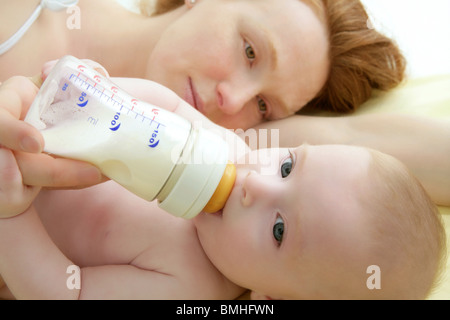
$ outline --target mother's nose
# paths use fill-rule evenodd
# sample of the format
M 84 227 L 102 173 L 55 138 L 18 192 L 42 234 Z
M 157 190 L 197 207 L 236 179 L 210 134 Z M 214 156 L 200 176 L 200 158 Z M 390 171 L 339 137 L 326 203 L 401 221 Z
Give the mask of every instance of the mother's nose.
M 242 81 L 228 82 L 230 81 L 223 81 L 218 84 L 216 88 L 216 92 L 217 102 L 219 109 L 225 114 L 230 115 L 234 115 L 240 112 L 245 106 L 253 101 L 256 103 L 256 97 L 258 94 L 257 84 L 253 83 L 245 83 Z

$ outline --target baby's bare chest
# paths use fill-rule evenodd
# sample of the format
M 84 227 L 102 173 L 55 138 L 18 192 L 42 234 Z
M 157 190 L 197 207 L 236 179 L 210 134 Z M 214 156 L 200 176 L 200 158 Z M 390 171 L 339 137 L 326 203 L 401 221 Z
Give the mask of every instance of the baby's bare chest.
M 199 246 L 194 228 L 191 222 L 173 217 L 160 209 L 155 202 L 150 202 L 140 199 L 112 182 L 82 190 L 44 191 L 34 203 L 49 234 L 57 246 L 73 261 L 80 266 L 112 264 L 130 264 L 138 260 L 142 267 L 150 268 L 153 263 L 160 264 L 163 256 L 167 259 L 169 254 L 176 252 L 183 242 L 190 242 L 194 246 Z
M 224 299 L 233 298 L 241 294 L 244 290 L 227 281 L 206 256 L 198 239 L 196 229 L 191 221 L 173 217 L 160 209 L 155 202 L 150 203 L 138 198 L 114 183 L 110 182 L 84 190 L 70 191 L 45 191 L 36 199 L 35 204 L 43 223 L 54 242 L 71 261 L 80 267 L 116 264 L 131 264 L 143 270 L 154 271 L 171 276 L 178 281 L 181 287 L 187 286 L 201 296 L 206 292 L 213 297 Z

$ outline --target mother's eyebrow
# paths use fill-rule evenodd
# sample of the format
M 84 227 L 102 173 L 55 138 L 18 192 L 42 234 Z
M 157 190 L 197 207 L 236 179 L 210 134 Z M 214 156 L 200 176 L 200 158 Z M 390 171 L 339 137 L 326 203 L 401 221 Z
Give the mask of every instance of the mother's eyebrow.
M 267 29 L 262 26 L 258 27 L 258 28 L 262 33 L 263 37 L 264 36 L 263 40 L 266 41 L 266 44 L 269 51 L 270 63 L 270 65 L 271 71 L 275 71 L 277 69 L 278 65 L 278 54 L 276 48 L 274 44 L 275 42 L 273 36 Z
M 276 45 L 275 36 L 273 33 L 257 20 L 252 20 L 251 22 L 253 26 L 259 33 L 257 38 L 261 41 L 263 41 L 263 46 L 268 50 L 270 71 L 274 73 L 279 66 L 279 57 Z M 275 109 L 279 111 L 278 112 L 271 114 L 269 120 L 277 120 L 282 119 L 294 114 L 286 101 L 279 97 L 275 97 L 272 101 L 279 107 Z M 297 108 L 301 110 L 301 107 Z

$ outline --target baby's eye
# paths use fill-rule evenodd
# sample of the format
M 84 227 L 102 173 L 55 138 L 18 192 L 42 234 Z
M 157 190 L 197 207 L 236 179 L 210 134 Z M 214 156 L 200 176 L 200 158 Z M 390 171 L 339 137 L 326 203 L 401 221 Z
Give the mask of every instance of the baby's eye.
M 256 55 L 254 50 L 250 44 L 246 42 L 245 43 L 245 48 L 244 46 L 246 56 L 251 62 L 256 59 Z
M 280 170 L 282 178 L 286 178 L 291 172 L 293 163 L 292 156 L 283 161 L 281 165 L 281 169 Z
M 273 227 L 273 235 L 275 240 L 277 241 L 278 245 L 281 245 L 283 239 L 284 227 L 284 223 L 283 219 L 279 216 L 278 216 Z

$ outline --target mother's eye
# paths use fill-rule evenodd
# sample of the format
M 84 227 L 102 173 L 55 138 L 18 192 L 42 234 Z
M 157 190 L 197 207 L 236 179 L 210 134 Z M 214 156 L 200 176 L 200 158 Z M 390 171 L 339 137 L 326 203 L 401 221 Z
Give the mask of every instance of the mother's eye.
M 265 114 L 266 116 L 267 110 L 267 106 L 266 102 L 262 99 L 258 97 L 257 96 L 258 109 L 259 113 L 264 116 Z
M 256 59 L 256 54 L 254 50 L 251 45 L 247 42 L 245 42 L 245 48 L 244 46 L 246 56 L 248 59 L 252 61 Z

